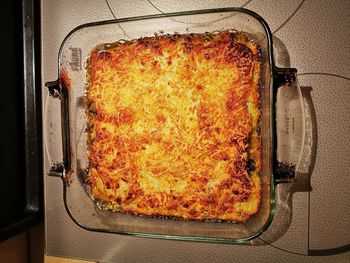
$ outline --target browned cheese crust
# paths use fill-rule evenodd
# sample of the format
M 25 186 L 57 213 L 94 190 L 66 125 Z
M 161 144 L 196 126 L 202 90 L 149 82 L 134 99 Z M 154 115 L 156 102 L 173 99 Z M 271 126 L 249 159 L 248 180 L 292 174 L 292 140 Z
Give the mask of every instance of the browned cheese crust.
M 260 203 L 261 177 L 261 141 L 258 131 L 260 111 L 259 83 L 260 77 L 259 48 L 243 34 L 226 31 L 211 34 L 165 35 L 140 39 L 129 42 L 98 46 L 91 53 L 87 63 L 88 76 L 87 81 L 88 156 L 89 164 L 87 179 L 93 199 L 103 204 L 103 208 L 133 214 L 156 216 L 169 216 L 192 220 L 221 220 L 244 221 L 257 212 Z

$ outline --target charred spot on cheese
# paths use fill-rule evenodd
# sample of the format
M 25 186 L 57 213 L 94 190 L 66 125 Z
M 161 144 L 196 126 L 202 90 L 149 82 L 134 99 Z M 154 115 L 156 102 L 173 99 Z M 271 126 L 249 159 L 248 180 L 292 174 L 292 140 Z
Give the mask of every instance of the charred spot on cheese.
M 143 38 L 131 41 L 100 45 L 91 52 L 87 62 L 86 118 L 88 123 L 87 128 L 88 158 L 89 162 L 86 182 L 91 188 L 90 194 L 97 203 L 103 203 L 102 208 L 131 214 L 140 215 L 181 218 L 186 220 L 233 221 L 245 221 L 257 212 L 260 202 L 261 141 L 259 132 L 260 100 L 259 90 L 260 74 L 259 47 L 244 34 L 227 31 L 211 33 L 181 35 L 177 33 Z

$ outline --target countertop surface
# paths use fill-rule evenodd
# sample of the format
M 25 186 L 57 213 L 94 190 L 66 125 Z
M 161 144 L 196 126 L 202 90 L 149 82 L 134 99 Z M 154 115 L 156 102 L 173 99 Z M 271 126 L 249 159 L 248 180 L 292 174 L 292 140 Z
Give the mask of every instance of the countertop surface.
M 285 233 L 277 240 L 270 244 L 256 246 L 212 244 L 149 239 L 90 232 L 79 227 L 70 219 L 64 208 L 63 199 L 62 183 L 60 179 L 46 176 L 50 161 L 46 153 L 44 167 L 45 189 L 46 251 L 48 255 L 105 262 L 165 262 L 218 262 L 247 261 L 269 262 L 272 258 L 274 262 L 304 261 L 309 262 L 350 262 L 349 246 L 350 242 L 350 179 L 350 141 L 348 137 L 350 127 L 350 1 L 305 0 L 279 1 L 268 0 L 232 1 L 170 1 L 166 0 L 136 1 L 61 0 L 63 1 L 42 1 L 42 83 L 57 79 L 57 58 L 60 45 L 65 36 L 74 28 L 84 23 L 158 13 L 222 7 L 241 6 L 256 12 L 266 20 L 274 35 L 274 41 L 281 44 L 288 50 L 289 56 L 288 64 L 298 69 L 298 80 L 301 87 L 306 113 L 309 117 L 307 125 L 309 132 L 308 147 L 303 168 L 301 182 L 305 186 L 294 190 L 291 197 L 292 217 Z M 59 130 L 59 116 L 53 116 L 52 111 L 44 114 L 46 120 L 53 120 L 53 129 Z M 48 95 L 46 89 L 43 85 L 43 109 Z M 58 103 L 52 103 L 51 107 L 59 109 Z M 60 156 L 49 156 L 55 160 Z

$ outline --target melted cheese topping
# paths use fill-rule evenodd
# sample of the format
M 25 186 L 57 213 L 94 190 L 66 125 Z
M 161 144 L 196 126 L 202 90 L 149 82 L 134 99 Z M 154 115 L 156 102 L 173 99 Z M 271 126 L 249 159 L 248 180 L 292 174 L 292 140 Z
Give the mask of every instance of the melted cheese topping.
M 87 181 L 91 188 L 91 194 L 104 208 L 128 213 L 157 216 L 170 216 L 193 220 L 224 220 L 245 221 L 259 209 L 261 184 L 259 173 L 261 166 L 259 127 L 259 82 L 260 76 L 259 49 L 245 35 L 225 31 L 214 34 L 167 35 L 150 38 L 144 38 L 130 42 L 101 45 L 93 50 L 88 60 L 87 102 L 89 165 Z M 248 162 L 255 167 L 249 171 Z

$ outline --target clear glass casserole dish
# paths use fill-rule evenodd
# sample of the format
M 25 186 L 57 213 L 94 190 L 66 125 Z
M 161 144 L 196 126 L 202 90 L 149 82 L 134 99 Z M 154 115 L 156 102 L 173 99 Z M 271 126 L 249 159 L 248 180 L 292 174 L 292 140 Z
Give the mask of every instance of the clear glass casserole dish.
M 277 88 L 293 86 L 286 98 L 295 103 L 302 105 L 301 101 L 300 90 L 296 82 L 296 69 L 281 69 L 274 66 L 273 58 L 272 35 L 265 21 L 258 15 L 248 10 L 240 8 L 226 8 L 147 16 L 92 23 L 80 26 L 73 30 L 64 40 L 59 51 L 59 76 L 58 80 L 46 83 L 50 94 L 61 99 L 61 111 L 62 145 L 46 140 L 46 145 L 49 151 L 59 151 L 59 146 L 63 151 L 63 162 L 59 162 L 52 165 L 49 175 L 62 177 L 64 184 L 64 200 L 67 212 L 75 223 L 88 230 L 132 235 L 155 238 L 232 243 L 241 243 L 248 242 L 261 234 L 270 224 L 274 216 L 275 194 L 275 185 L 280 182 L 292 180 L 300 160 L 303 131 L 302 106 L 300 106 L 300 119 L 292 120 L 300 123 L 297 130 L 290 130 L 288 117 L 277 117 L 283 121 L 276 125 L 276 116 L 275 105 L 277 97 Z M 261 50 L 261 117 L 260 124 L 262 144 L 262 164 L 261 177 L 262 185 L 260 210 L 246 222 L 236 223 L 200 222 L 153 218 L 147 218 L 101 210 L 96 205 L 89 196 L 84 180 L 88 160 L 87 155 L 86 124 L 84 96 L 86 88 L 86 71 L 84 64 L 89 54 L 97 45 L 119 41 L 136 39 L 147 36 L 152 36 L 159 31 L 172 34 L 176 32 L 180 34 L 213 32 L 219 30 L 233 30 L 245 33 L 257 43 Z M 299 144 L 292 143 L 295 136 L 299 136 Z M 278 143 L 282 137 L 284 142 Z

